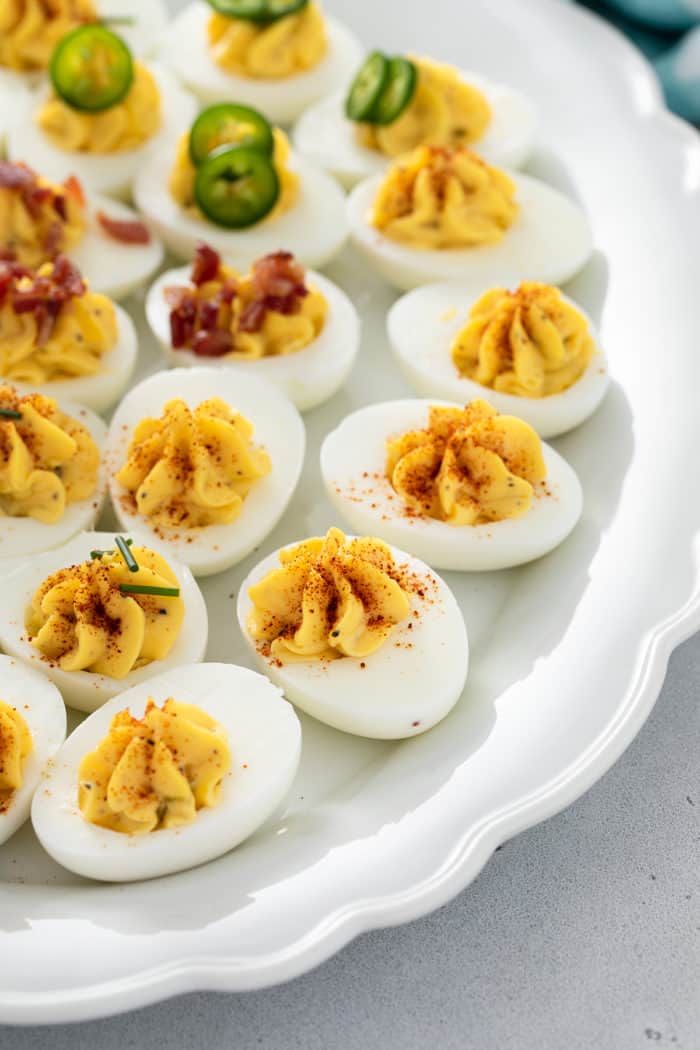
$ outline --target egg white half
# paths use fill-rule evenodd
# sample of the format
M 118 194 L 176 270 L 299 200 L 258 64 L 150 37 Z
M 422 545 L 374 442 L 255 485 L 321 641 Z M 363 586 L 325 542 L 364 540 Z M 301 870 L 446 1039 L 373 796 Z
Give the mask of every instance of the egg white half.
M 546 483 L 537 486 L 531 508 L 522 517 L 476 526 L 455 526 L 432 518 L 409 516 L 400 497 L 393 489 L 385 473 L 386 439 L 390 436 L 426 427 L 430 405 L 446 403 L 434 400 L 401 400 L 367 406 L 349 415 L 326 437 L 321 449 L 321 471 L 326 490 L 333 505 L 356 531 L 377 536 L 410 552 L 436 568 L 463 571 L 477 571 L 501 569 L 529 562 L 551 551 L 566 538 L 578 522 L 582 509 L 582 490 L 575 472 L 554 449 L 543 443 L 542 449 L 547 471 Z
M 8 133 L 15 128 L 17 124 L 26 118 L 31 110 L 32 100 L 32 93 L 25 75 L 0 68 L 0 155 L 4 155 Z
M 180 367 L 207 366 L 234 370 L 238 373 L 255 375 L 269 382 L 282 391 L 300 411 L 308 411 L 330 398 L 345 382 L 354 364 L 360 346 L 360 320 L 356 309 L 345 292 L 323 275 L 313 271 L 307 272 L 306 284 L 322 293 L 329 305 L 323 328 L 317 338 L 307 346 L 290 354 L 270 356 L 253 360 L 202 357 L 187 349 L 176 349 L 171 345 L 170 324 L 170 310 L 164 298 L 164 289 L 173 286 L 190 286 L 190 266 L 164 272 L 149 290 L 146 301 L 146 315 L 152 331 L 172 364 Z
M 352 187 L 360 180 L 386 171 L 393 159 L 361 145 L 356 139 L 356 125 L 345 116 L 344 108 L 347 91 L 340 91 L 314 104 L 302 114 L 293 131 L 293 142 L 299 152 L 332 173 L 347 187 Z M 504 85 L 494 83 L 471 72 L 460 71 L 460 77 L 480 90 L 491 106 L 492 119 L 483 137 L 470 145 L 489 163 L 504 167 L 516 168 L 525 163 L 534 145 L 537 127 L 537 117 L 533 106 L 523 95 Z
M 97 374 L 62 380 L 48 381 L 41 384 L 28 384 L 10 380 L 20 393 L 38 392 L 60 399 L 66 397 L 99 413 L 105 413 L 119 398 L 129 382 L 136 362 L 138 347 L 136 331 L 130 316 L 122 308 L 115 304 L 118 329 L 118 336 L 116 345 L 102 356 L 102 368 Z
M 351 239 L 381 275 L 394 286 L 405 291 L 435 281 L 478 281 L 486 285 L 518 283 L 522 280 L 535 280 L 553 284 L 565 283 L 585 265 L 593 251 L 592 235 L 586 215 L 577 204 L 544 182 L 518 172 L 508 172 L 516 186 L 516 199 L 520 207 L 519 214 L 498 243 L 465 249 L 431 250 L 412 248 L 389 238 L 371 225 L 370 219 L 373 202 L 384 176 L 378 175 L 360 182 L 351 193 L 346 203 Z
M 220 572 L 241 560 L 260 544 L 281 518 L 296 488 L 303 464 L 305 447 L 305 428 L 298 411 L 279 390 L 255 376 L 239 373 L 235 370 L 200 367 L 167 371 L 154 374 L 132 389 L 124 399 L 113 417 L 108 436 L 106 458 L 112 502 L 121 525 L 145 545 L 156 543 L 199 576 Z M 114 477 L 125 462 L 134 427 L 145 417 L 159 417 L 166 403 L 173 398 L 182 398 L 191 409 L 212 397 L 219 397 L 254 424 L 253 443 L 266 448 L 273 468 L 266 476 L 255 481 L 236 520 L 226 525 L 212 525 L 195 529 L 155 527 L 127 506 L 125 490 Z
M 169 70 L 157 65 L 150 65 L 150 69 L 157 83 L 161 100 L 162 122 L 159 131 L 147 142 L 135 149 L 106 154 L 96 154 L 62 150 L 37 125 L 35 118 L 49 93 L 47 86 L 40 86 L 33 94 L 26 118 L 9 129 L 7 143 L 10 160 L 22 160 L 51 180 L 62 181 L 70 175 L 77 175 L 87 191 L 128 199 L 134 177 L 149 155 L 165 150 L 178 136 L 189 128 L 197 112 L 197 105 L 193 97 L 183 89 Z
M 302 264 L 309 267 L 321 266 L 329 261 L 340 251 L 347 237 L 344 193 L 332 177 L 312 163 L 292 154 L 288 166 L 300 176 L 297 201 L 283 214 L 265 218 L 247 229 L 233 230 L 220 227 L 211 222 L 187 214 L 169 193 L 168 182 L 171 157 L 151 156 L 136 177 L 133 189 L 135 203 L 171 251 L 183 260 L 191 259 L 198 244 L 205 241 L 237 268 L 245 270 L 260 256 L 282 249 L 291 251 Z
M 0 593 L 0 644 L 5 651 L 43 674 L 58 686 L 67 705 L 81 711 L 92 712 L 117 693 L 146 681 L 163 671 L 203 660 L 208 635 L 207 609 L 202 593 L 189 570 L 175 561 L 161 545 L 151 544 L 152 548 L 163 554 L 178 580 L 181 595 L 185 605 L 185 613 L 180 631 L 166 659 L 152 662 L 134 670 L 121 679 L 86 671 L 67 672 L 41 654 L 28 640 L 24 622 L 25 613 L 36 590 L 49 575 L 63 568 L 88 560 L 93 549 L 114 549 L 114 532 L 82 532 L 63 546 L 23 561 L 5 576 Z
M 33 827 L 44 848 L 60 865 L 84 877 L 106 881 L 130 881 L 163 876 L 202 864 L 226 853 L 250 835 L 271 816 L 287 794 L 297 771 L 301 746 L 301 728 L 294 710 L 266 678 L 245 668 L 223 663 L 205 663 L 178 667 L 117 695 L 75 729 L 53 760 L 43 789 L 36 794 L 32 810 Z M 167 698 L 198 706 L 226 728 L 233 767 L 223 780 L 218 805 L 200 810 L 191 824 L 142 834 L 129 835 L 100 827 L 83 819 L 78 806 L 78 769 L 84 756 L 95 749 L 107 734 L 112 717 L 127 707 L 135 717 L 142 717 L 149 696 L 160 706 Z
M 213 9 L 206 3 L 195 0 L 173 21 L 163 40 L 160 57 L 206 105 L 230 99 L 262 111 L 274 123 L 287 124 L 295 120 L 305 108 L 347 82 L 361 61 L 363 49 L 356 37 L 341 23 L 331 16 L 324 14 L 328 39 L 328 51 L 320 63 L 314 68 L 287 78 L 277 79 L 253 78 L 230 74 L 219 67 L 210 56 L 207 41 L 207 25 Z
M 48 764 L 63 743 L 66 733 L 66 709 L 58 689 L 42 675 L 10 656 L 0 655 L 0 700 L 17 709 L 27 725 L 32 737 L 32 750 L 22 764 L 22 785 L 10 797 L 4 808 L 0 808 L 0 845 L 7 841 L 29 817 L 33 795 L 40 786 Z
M 28 517 L 12 517 L 0 514 L 0 571 L 14 565 L 11 560 L 42 553 L 48 549 L 62 546 L 78 533 L 91 528 L 97 519 L 104 503 L 107 489 L 107 473 L 104 459 L 107 431 L 107 425 L 88 408 L 57 398 L 60 410 L 80 422 L 90 433 L 101 454 L 95 491 L 88 499 L 68 504 L 60 520 L 52 524 L 43 523 Z M 21 385 L 13 384 L 21 393 Z
M 453 341 L 467 322 L 471 307 L 490 287 L 482 283 L 470 285 L 445 283 L 424 286 L 404 295 L 390 309 L 387 319 L 388 335 L 397 360 L 409 382 L 421 397 L 443 399 L 464 404 L 475 398 L 486 398 L 499 412 L 520 417 L 535 428 L 542 438 L 554 437 L 576 427 L 595 411 L 606 393 L 609 383 L 607 363 L 594 326 L 583 309 L 567 297 L 562 297 L 587 319 L 597 350 L 579 380 L 565 391 L 542 398 L 529 398 L 496 391 L 459 375 L 450 353 Z
M 361 660 L 349 657 L 335 659 L 281 662 L 264 654 L 262 646 L 249 636 L 247 623 L 252 604 L 248 594 L 250 587 L 279 565 L 279 550 L 264 558 L 240 586 L 237 605 L 239 625 L 258 665 L 295 705 L 317 719 L 345 732 L 378 739 L 396 739 L 410 737 L 425 732 L 446 716 L 461 696 L 467 676 L 469 653 L 467 634 L 462 613 L 448 585 L 420 561 L 401 550 L 391 548 L 396 563 L 424 582 L 423 597 L 412 593 L 410 617 L 395 627 L 384 646 Z
M 131 19 L 131 24 L 116 24 L 111 28 L 123 38 L 135 56 L 146 56 L 152 54 L 158 45 L 169 20 L 169 14 L 165 0 L 98 0 L 97 5 L 98 12 L 104 17 Z

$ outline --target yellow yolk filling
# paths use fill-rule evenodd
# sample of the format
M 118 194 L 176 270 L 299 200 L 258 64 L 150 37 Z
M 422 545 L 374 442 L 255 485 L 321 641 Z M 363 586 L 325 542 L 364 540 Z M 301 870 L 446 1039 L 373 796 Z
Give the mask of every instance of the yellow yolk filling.
M 13 794 L 22 786 L 24 761 L 33 749 L 32 737 L 26 722 L 16 709 L 4 701 L 0 701 L 0 815 L 7 808 Z
M 219 802 L 222 779 L 231 768 L 231 757 L 225 729 L 199 707 L 168 698 L 160 709 L 150 697 L 143 718 L 137 719 L 126 709 L 114 715 L 108 732 L 95 750 L 84 757 L 79 768 L 78 804 L 84 820 L 121 833 L 145 833 L 163 828 L 172 828 L 192 823 L 199 809 L 213 807 Z
M 279 552 L 281 567 L 273 570 L 248 591 L 253 607 L 246 626 L 252 638 L 269 645 L 271 657 L 281 660 L 330 659 L 345 656 L 360 658 L 367 656 L 381 647 L 396 626 L 410 614 L 410 602 L 391 551 L 382 541 L 372 538 L 347 539 L 340 529 L 332 528 L 325 538 L 312 538 L 295 547 Z
M 179 634 L 185 611 L 182 597 L 124 593 L 120 589 L 121 583 L 171 588 L 179 586 L 177 578 L 163 557 L 150 549 L 134 546 L 131 551 L 139 566 L 139 572 L 130 572 L 121 556 L 116 552 L 59 570 L 47 578 L 35 592 L 25 620 L 27 631 L 33 646 L 64 671 L 88 671 L 121 679 L 134 669 L 167 656 Z
M 289 157 L 290 149 L 287 137 L 278 127 L 273 130 L 274 138 L 273 162 L 278 177 L 280 192 L 275 206 L 262 221 L 267 221 L 289 210 L 297 200 L 299 189 L 299 177 L 286 166 Z M 196 204 L 194 196 L 195 169 L 189 154 L 189 137 L 186 133 L 179 140 L 177 149 L 176 160 L 170 174 L 169 187 L 171 195 L 180 206 L 195 216 L 204 220 L 203 216 Z
M 373 225 L 389 238 L 417 249 L 456 249 L 496 243 L 517 218 L 518 206 L 514 199 L 515 185 L 505 173 L 487 164 L 467 148 L 451 149 L 422 145 L 393 165 L 380 187 L 374 202 L 371 220 Z
M 160 419 L 145 418 L 135 428 L 125 464 L 115 477 L 127 491 L 138 512 L 155 525 L 187 528 L 230 523 L 240 515 L 245 499 L 254 483 L 271 471 L 270 456 L 252 443 L 253 425 L 217 397 L 203 402 L 192 411 L 181 399 L 167 403 Z
M 80 26 L 97 18 L 97 13 L 92 0 L 4 0 L 0 5 L 0 66 L 23 72 L 47 68 L 54 48 L 67 33 Z
M 544 480 L 546 475 L 540 440 L 534 429 L 520 419 L 501 415 L 485 401 L 475 399 L 464 409 L 430 406 L 428 427 L 390 438 L 387 442 L 386 473 L 394 489 L 416 516 L 429 517 L 455 525 L 477 525 L 521 516 L 531 507 L 535 484 Z
M 161 125 L 161 106 L 159 90 L 152 74 L 139 63 L 135 63 L 133 81 L 129 92 L 122 101 L 100 112 L 88 113 L 74 109 L 54 94 L 46 101 L 36 116 L 36 123 L 57 148 L 67 151 L 106 155 L 136 149 L 155 135 Z
M 477 88 L 461 79 L 458 71 L 450 66 L 420 58 L 413 60 L 417 68 L 418 78 L 416 89 L 411 102 L 395 121 L 388 125 L 359 124 L 356 129 L 357 138 L 361 145 L 391 157 L 399 156 L 425 144 L 448 147 L 456 147 L 476 142 L 483 137 L 491 120 L 491 109 L 487 100 Z
M 0 186 L 0 248 L 14 257 L 16 261 L 29 267 L 38 267 L 44 262 L 49 254 L 66 253 L 81 240 L 85 227 L 84 209 L 75 196 L 64 187 L 39 177 L 37 186 L 49 188 L 56 197 L 62 198 L 62 208 L 66 218 L 61 218 L 50 198 L 29 205 L 21 190 L 11 187 Z M 49 243 L 53 249 L 52 253 L 47 250 Z
M 456 337 L 451 348 L 452 359 L 460 375 L 497 391 L 524 397 L 539 398 L 561 393 L 581 378 L 595 352 L 595 345 L 589 331 L 587 320 L 575 307 L 564 301 L 558 289 L 541 283 L 525 282 L 514 293 L 498 287 L 487 292 L 472 307 L 467 324 Z
M 73 418 L 61 412 L 53 399 L 37 394 L 18 397 L 12 387 L 0 386 L 0 407 L 21 412 L 21 420 L 0 418 L 0 515 L 31 518 L 49 525 L 60 520 L 69 504 L 89 498 L 96 488 L 100 454 L 87 428 Z
M 324 56 L 328 46 L 324 22 L 318 7 L 310 2 L 300 11 L 278 19 L 268 24 L 262 24 L 214 13 L 208 22 L 208 37 L 211 57 L 226 72 L 252 78 L 279 79 L 292 76 L 316 66 Z

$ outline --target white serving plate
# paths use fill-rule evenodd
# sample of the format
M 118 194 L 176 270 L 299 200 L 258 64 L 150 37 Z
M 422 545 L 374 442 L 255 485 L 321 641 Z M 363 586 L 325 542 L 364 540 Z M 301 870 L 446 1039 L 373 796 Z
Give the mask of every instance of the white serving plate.
M 700 144 L 694 132 L 665 112 L 649 67 L 623 39 L 583 10 L 551 0 L 433 0 L 412 26 L 403 0 L 357 0 L 352 6 L 327 0 L 369 44 L 394 50 L 415 48 L 482 70 L 531 94 L 542 108 L 543 134 L 556 143 L 561 162 L 541 150 L 532 170 L 580 196 L 590 212 L 600 253 L 568 290 L 601 325 L 614 385 L 596 418 L 555 443 L 582 477 L 586 501 L 583 521 L 565 545 L 541 562 L 509 573 L 448 577 L 464 607 L 474 657 L 465 696 L 444 724 L 422 737 L 398 744 L 351 739 L 304 717 L 304 750 L 300 773 L 284 812 L 232 854 L 195 871 L 133 886 L 94 885 L 71 876 L 46 859 L 27 827 L 0 854 L 0 987 L 0 1021 L 24 1023 L 79 1020 L 138 1006 L 190 989 L 250 990 L 292 977 L 318 963 L 363 930 L 411 919 L 444 903 L 475 877 L 499 843 L 566 806 L 605 772 L 636 735 L 658 695 L 671 649 L 700 625 L 700 584 L 697 561 L 700 490 L 696 482 L 700 325 L 692 252 L 700 240 Z M 310 450 L 302 483 L 283 524 L 268 537 L 261 555 L 301 535 L 322 532 L 333 522 L 313 451 L 342 415 L 368 401 L 411 395 L 391 358 L 383 318 L 395 296 L 348 251 L 328 272 L 349 291 L 366 319 L 362 356 L 345 391 L 306 417 Z M 250 662 L 235 623 L 234 592 L 255 561 L 255 554 L 235 570 L 203 582 L 212 624 L 209 658 Z M 150 343 L 142 373 L 160 366 L 159 354 Z

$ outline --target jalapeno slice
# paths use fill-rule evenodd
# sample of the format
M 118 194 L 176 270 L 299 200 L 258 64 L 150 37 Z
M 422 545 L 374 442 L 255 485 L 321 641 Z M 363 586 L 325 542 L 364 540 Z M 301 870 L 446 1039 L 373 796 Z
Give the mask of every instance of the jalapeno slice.
M 73 109 L 86 112 L 98 112 L 116 105 L 128 94 L 134 74 L 131 52 L 122 39 L 103 25 L 89 24 L 78 28 L 69 33 L 59 42 L 52 55 L 49 68 L 50 78 L 57 95 Z
M 197 118 L 191 128 L 189 140 L 189 153 L 193 164 L 197 166 L 214 152 L 224 146 L 243 146 L 257 149 L 269 156 L 274 152 L 274 140 L 271 125 L 259 112 L 247 106 L 231 103 L 222 103 L 208 107 Z
M 373 106 L 369 118 L 369 122 L 380 125 L 387 125 L 393 123 L 404 111 L 410 103 L 415 93 L 418 77 L 416 66 L 413 62 L 403 57 L 394 57 L 388 61 L 388 78 Z
M 278 176 L 270 158 L 259 150 L 243 146 L 221 148 L 203 161 L 196 170 L 194 186 L 195 201 L 206 217 L 219 226 L 231 229 L 240 229 L 253 225 L 270 212 L 278 199 L 280 190 Z
M 253 22 L 264 23 L 272 22 L 301 10 L 308 4 L 309 0 L 208 0 L 209 4 L 218 13 L 231 18 L 236 18 Z
M 351 85 L 345 104 L 345 111 L 348 118 L 357 122 L 369 120 L 374 107 L 388 82 L 390 63 L 386 56 L 377 50 L 370 54 L 361 67 Z

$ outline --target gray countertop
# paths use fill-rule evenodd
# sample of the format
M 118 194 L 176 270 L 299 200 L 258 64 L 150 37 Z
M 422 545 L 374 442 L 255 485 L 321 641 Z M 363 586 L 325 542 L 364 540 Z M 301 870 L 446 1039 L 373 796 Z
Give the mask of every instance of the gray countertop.
M 318 969 L 282 987 L 242 995 L 195 994 L 112 1019 L 74 1026 L 0 1030 L 2 1050 L 122 1050 L 126 1048 L 176 1050 L 375 1050 L 414 1050 L 436 1040 L 443 1050 L 648 1050 L 652 1047 L 696 1050 L 700 1044 L 700 915 L 698 887 L 700 828 L 700 704 L 700 634 L 674 653 L 662 695 L 644 729 L 617 765 L 590 792 L 562 814 L 506 843 L 493 857 L 477 881 L 441 911 L 406 926 L 365 935 Z

